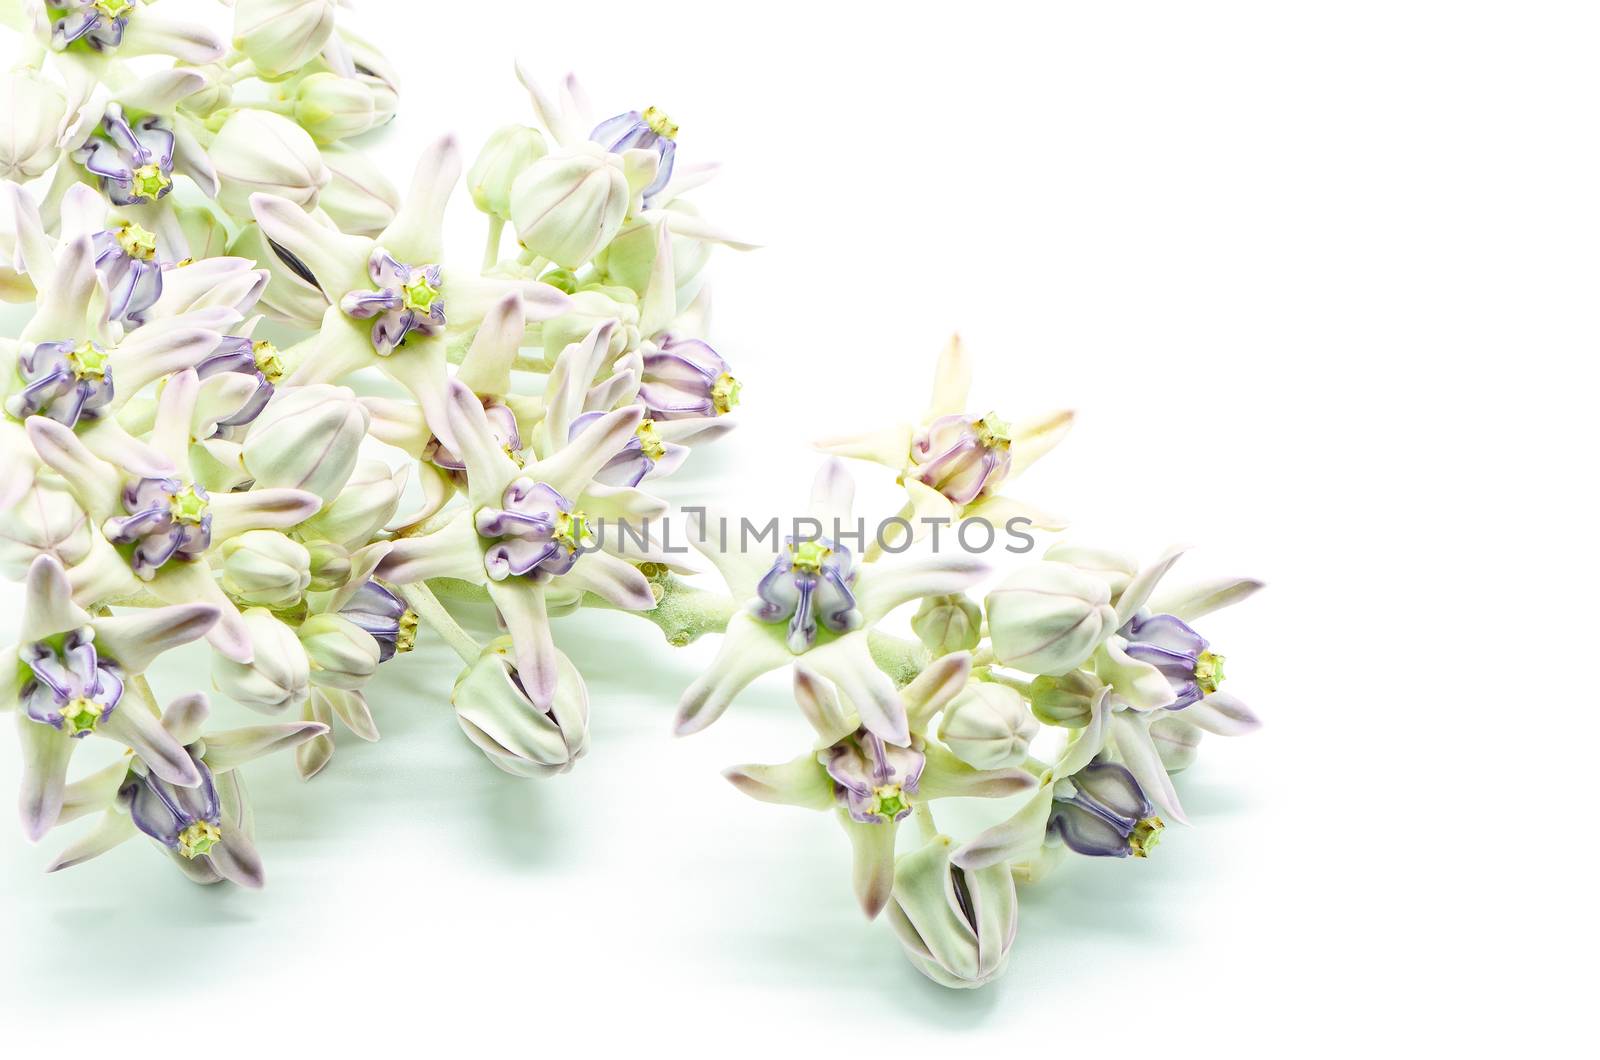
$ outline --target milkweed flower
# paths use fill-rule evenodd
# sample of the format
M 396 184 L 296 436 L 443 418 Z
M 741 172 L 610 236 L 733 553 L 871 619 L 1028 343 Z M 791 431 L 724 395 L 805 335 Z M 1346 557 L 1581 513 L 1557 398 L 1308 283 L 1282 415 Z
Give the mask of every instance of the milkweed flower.
M 255 890 L 265 884 L 263 864 L 254 841 L 253 815 L 238 767 L 267 754 L 294 748 L 326 732 L 326 725 L 314 722 L 293 722 L 204 733 L 210 705 L 206 695 L 196 692 L 173 701 L 157 718 L 164 742 L 177 746 L 193 780 L 180 786 L 153 769 L 142 753 L 103 769 L 67 787 L 65 820 L 100 812 L 98 824 L 86 836 L 69 845 L 52 862 L 47 871 L 59 871 L 91 860 L 141 834 L 153 842 L 189 879 L 206 885 L 226 881 Z
M 185 603 L 125 616 L 93 616 L 74 603 L 66 572 L 54 557 L 40 555 L 28 569 L 20 628 L 20 644 L 0 656 L 0 709 L 16 711 L 23 756 L 21 811 L 25 834 L 35 840 L 56 823 L 62 810 L 68 764 L 79 741 L 91 734 L 109 737 L 130 747 L 167 783 L 191 788 L 201 779 L 175 742 L 161 728 L 140 676 L 161 652 L 203 636 L 218 619 L 219 609 L 205 603 Z
M 724 776 L 742 792 L 761 801 L 834 812 L 852 845 L 852 885 L 867 917 L 876 917 L 888 902 L 894 884 L 896 831 L 917 805 L 946 797 L 1005 797 L 1034 787 L 1034 776 L 1021 769 L 974 770 L 937 742 L 923 738 L 920 728 L 962 690 L 970 670 L 970 656 L 959 654 L 940 659 L 899 692 L 916 727 L 902 744 L 892 744 L 864 726 L 832 684 L 804 665 L 794 667 L 794 693 L 798 705 L 819 736 L 817 749 L 781 765 L 740 765 L 724 770 Z
M 803 659 L 804 665 L 834 682 L 859 711 L 866 727 L 890 744 L 903 745 L 909 737 L 905 706 L 893 683 L 874 663 L 866 641 L 872 625 L 899 605 L 925 596 L 960 591 L 977 581 L 988 569 L 972 555 L 934 556 L 925 559 L 867 564 L 857 570 L 847 551 L 823 536 L 790 540 L 776 556 L 749 551 L 742 542 L 713 542 L 707 520 L 691 526 L 693 544 L 717 566 L 735 600 L 748 601 L 752 607 L 730 619 L 717 657 L 680 699 L 676 727 L 680 735 L 701 730 L 720 717 L 740 691 L 759 676 Z M 813 488 L 810 516 L 823 528 L 849 524 L 855 486 L 839 462 L 831 459 L 819 470 Z

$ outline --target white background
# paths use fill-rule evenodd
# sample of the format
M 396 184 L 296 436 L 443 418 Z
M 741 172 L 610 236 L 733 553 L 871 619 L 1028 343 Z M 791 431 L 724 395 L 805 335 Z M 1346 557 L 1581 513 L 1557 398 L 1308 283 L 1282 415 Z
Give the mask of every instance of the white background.
M 590 681 L 594 747 L 575 774 L 538 784 L 498 774 L 461 737 L 446 701 L 456 662 L 431 646 L 389 665 L 371 693 L 385 739 L 369 747 L 345 735 L 327 772 L 301 785 L 286 757 L 248 770 L 270 882 L 264 894 L 193 887 L 136 843 L 67 874 L 39 873 L 63 838 L 0 843 L 0 1000 L 11 1034 L 53 1032 L 56 1048 L 303 1048 L 338 1042 L 459 1043 L 527 1052 L 574 1041 L 691 1050 L 953 1055 L 971 1047 L 1249 1056 L 1452 1047 L 1576 1052 L 1593 976 L 1595 862 L 1586 795 L 1595 738 L 1592 493 L 1600 186 L 1594 8 L 1548 3 L 732 4 L 366 3 L 356 15 L 406 76 L 403 112 L 378 149 L 405 168 L 426 137 L 453 128 L 472 154 L 493 126 L 530 117 L 511 59 L 580 73 L 602 113 L 656 103 L 681 123 L 680 159 L 721 158 L 726 175 L 697 197 L 705 212 L 766 247 L 717 257 L 717 343 L 746 384 L 742 430 L 673 479 L 672 498 L 792 506 L 807 489 L 810 438 L 914 414 L 944 336 L 959 328 L 980 360 L 975 411 L 1077 407 L 1079 428 L 1014 491 L 1071 517 L 1078 537 L 1152 554 L 1172 540 L 1197 545 L 1180 574 L 1256 573 L 1271 589 L 1203 629 L 1228 657 L 1229 685 L 1267 720 L 1256 737 L 1210 741 L 1180 786 L 1192 819 L 1144 863 L 1079 860 L 1024 898 L 1022 933 L 1006 978 L 979 993 L 934 988 L 904 963 L 886 925 L 863 923 L 849 894 L 846 846 L 829 818 L 747 801 L 717 776 L 725 764 L 790 757 L 807 737 L 779 679 L 762 685 L 703 736 L 671 738 L 672 702 L 713 648 L 670 651 L 647 623 L 587 615 L 557 630 Z M 205 683 L 203 650 L 156 674 L 165 693 Z M 473 261 L 482 230 L 463 193 L 456 204 L 461 253 Z M 887 473 L 861 468 L 864 498 L 892 505 Z M 16 754 L 0 751 L 0 789 L 15 784 Z M 15 619 L 8 586 L 0 640 Z

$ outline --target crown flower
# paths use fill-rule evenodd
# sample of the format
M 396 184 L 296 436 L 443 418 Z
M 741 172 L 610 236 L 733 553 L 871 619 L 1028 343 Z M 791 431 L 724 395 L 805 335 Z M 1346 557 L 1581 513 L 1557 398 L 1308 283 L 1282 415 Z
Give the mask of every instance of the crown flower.
M 341 797 L 376 775 L 338 747 L 379 740 L 394 693 L 455 655 L 444 738 L 516 782 L 561 784 L 566 773 L 598 770 L 629 791 L 598 738 L 617 670 L 643 671 L 659 702 L 661 737 L 704 731 L 771 674 L 782 674 L 803 733 L 777 762 L 733 765 L 722 774 L 742 796 L 828 815 L 835 899 L 854 902 L 920 974 L 947 988 L 980 988 L 1004 973 L 1019 934 L 1020 894 L 1066 858 L 1095 857 L 1117 872 L 1187 851 L 1161 837 L 1189 823 L 1179 792 L 1206 739 L 1251 733 L 1249 643 L 1208 616 L 1262 588 L 1244 576 L 1171 583 L 1181 548 L 1146 562 L 1059 532 L 1065 522 L 1026 501 L 1021 479 L 1071 428 L 1073 413 L 1050 402 L 1018 411 L 1015 394 L 974 394 L 974 361 L 958 338 L 939 355 L 926 407 L 825 442 L 800 515 L 712 510 L 789 465 L 770 451 L 719 464 L 745 416 L 785 416 L 785 402 L 740 381 L 762 379 L 757 351 L 710 328 L 715 264 L 754 245 L 720 227 L 698 194 L 719 171 L 701 155 L 693 116 L 617 100 L 596 111 L 574 76 L 550 82 L 518 63 L 519 100 L 467 158 L 455 134 L 437 128 L 398 165 L 367 138 L 401 107 L 401 78 L 378 44 L 350 31 L 337 0 L 231 0 L 208 19 L 143 0 L 26 0 L 0 20 L 15 49 L 0 133 L 0 296 L 32 310 L 0 343 L 0 567 L 22 590 L 0 657 L 0 709 L 13 714 L 21 831 L 32 842 L 85 818 L 49 861 L 51 873 L 100 857 L 160 856 L 189 882 L 257 890 L 266 881 L 256 819 L 316 821 L 301 804 L 248 798 L 242 775 L 257 758 L 288 751 L 311 799 Z M 657 672 L 637 639 L 658 634 L 672 647 L 715 639 L 690 677 Z M 879 465 L 891 501 L 858 503 L 848 459 Z M 211 694 L 260 715 L 260 725 L 213 727 Z M 451 219 L 469 202 L 482 216 L 464 258 Z M 820 380 L 873 352 L 844 349 L 805 370 Z

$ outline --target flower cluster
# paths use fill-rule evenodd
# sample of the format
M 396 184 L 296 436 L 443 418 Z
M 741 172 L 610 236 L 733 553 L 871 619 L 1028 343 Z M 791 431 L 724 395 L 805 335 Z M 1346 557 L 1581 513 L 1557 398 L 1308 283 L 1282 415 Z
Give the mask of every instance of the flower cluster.
M 678 152 L 679 126 L 659 107 L 595 113 L 570 77 L 553 94 L 519 66 L 529 113 L 492 133 L 468 167 L 451 135 L 426 145 L 407 181 L 372 159 L 363 138 L 395 115 L 398 83 L 380 50 L 345 27 L 336 0 L 233 0 L 229 28 L 169 19 L 146 0 L 30 0 L 2 7 L 17 50 L 0 124 L 0 298 L 34 306 L 30 321 L 0 351 L 0 563 L 25 589 L 16 645 L 0 653 L 0 707 L 14 712 L 22 763 L 21 820 L 29 839 L 93 813 L 100 823 L 61 850 L 51 869 L 71 867 L 141 834 L 196 882 L 263 883 L 240 765 L 288 749 L 307 780 L 331 763 L 337 723 L 361 740 L 377 740 L 383 665 L 429 635 L 461 657 L 450 701 L 461 732 L 495 767 L 525 778 L 566 773 L 588 752 L 589 690 L 554 634 L 560 617 L 585 607 L 637 613 L 677 644 L 719 633 L 720 652 L 678 702 L 677 732 L 706 728 L 760 675 L 787 668 L 814 744 L 789 763 L 733 767 L 727 777 L 752 797 L 832 812 L 849 840 L 855 894 L 869 918 L 885 913 L 915 967 L 946 986 L 977 986 L 1003 970 L 1017 927 L 1016 888 L 1062 854 L 1145 857 L 1181 810 L 1173 780 L 1205 733 L 1239 735 L 1257 721 L 1222 685 L 1223 659 L 1192 623 L 1258 587 L 1240 579 L 1169 591 L 1161 584 L 1177 553 L 1148 566 L 1065 542 L 973 597 L 991 570 L 973 553 L 901 556 L 941 519 L 1059 530 L 1059 521 L 1001 492 L 1071 426 L 1064 410 L 1013 422 L 968 408 L 969 364 L 958 342 L 942 356 L 932 404 L 920 421 L 826 442 L 807 531 L 750 546 L 713 539 L 703 517 L 687 534 L 727 585 L 708 590 L 658 530 L 673 511 L 656 484 L 732 426 L 742 393 L 729 358 L 708 342 L 705 268 L 715 246 L 742 248 L 685 199 L 715 168 Z M 202 638 L 211 650 L 209 691 L 276 722 L 212 731 L 208 694 L 191 686 L 162 704 L 144 674 L 163 651 Z M 855 490 L 839 456 L 887 464 L 908 494 L 888 533 L 852 545 L 845 534 Z M 938 799 L 1016 797 L 1021 810 L 960 844 L 934 823 Z M 444 210 L 461 177 L 488 230 L 481 262 L 447 254 Z M 71 754 L 87 739 L 115 740 L 129 751 L 110 768 L 75 777 Z M 491 604 L 505 635 L 482 643 L 457 618 L 460 603 Z M 911 640 L 891 631 L 915 607 Z

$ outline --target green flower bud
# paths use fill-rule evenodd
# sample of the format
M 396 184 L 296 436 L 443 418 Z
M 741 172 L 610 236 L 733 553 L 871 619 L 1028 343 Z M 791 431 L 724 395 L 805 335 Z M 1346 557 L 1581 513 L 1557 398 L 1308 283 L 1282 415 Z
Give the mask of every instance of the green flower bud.
M 639 314 L 635 297 L 627 288 L 591 287 L 571 293 L 568 311 L 537 326 L 538 342 L 543 348 L 547 361 L 553 363 L 566 346 L 582 340 L 598 325 L 608 320 L 616 321 L 618 326 L 613 329 L 607 356 L 614 357 L 636 347 L 640 341 Z
M 292 121 L 275 113 L 245 108 L 230 115 L 207 150 L 221 183 L 217 201 L 230 215 L 241 220 L 251 218 L 249 196 L 259 192 L 273 193 L 309 210 L 316 205 L 320 192 L 332 177 L 309 134 Z
M 310 587 L 312 591 L 322 592 L 334 590 L 344 585 L 349 579 L 351 572 L 349 552 L 344 546 L 325 540 L 313 540 L 306 545 L 310 560 Z
M 1003 664 L 1034 674 L 1064 674 L 1080 666 L 1117 626 L 1116 611 L 1110 606 L 1111 592 L 1103 580 L 1061 563 L 1039 562 L 1017 570 L 990 593 L 984 603 L 995 657 Z
M 243 612 L 243 620 L 249 634 L 254 657 L 250 664 L 239 663 L 219 653 L 213 653 L 212 676 L 215 689 L 243 705 L 268 713 L 280 713 L 299 706 L 309 694 L 310 668 L 308 658 L 294 630 L 263 609 L 253 608 Z
M 369 421 L 369 414 L 350 389 L 326 384 L 280 388 L 251 426 L 243 444 L 243 461 L 259 487 L 290 487 L 308 490 L 328 501 L 336 498 L 353 472 Z
M 1039 676 L 1030 684 L 1029 695 L 1035 716 L 1045 723 L 1072 728 L 1083 728 L 1090 723 L 1093 703 L 1103 685 L 1096 676 L 1081 669 L 1059 676 Z
M 276 609 L 287 608 L 298 602 L 311 583 L 310 557 L 305 547 L 279 532 L 270 530 L 252 530 L 224 541 L 220 550 L 223 561 L 221 584 L 223 589 L 242 603 Z
M 316 614 L 305 620 L 297 633 L 309 659 L 311 681 L 334 689 L 353 690 L 361 688 L 374 675 L 380 660 L 380 649 L 377 641 L 367 632 L 348 619 L 339 614 Z
M 936 657 L 960 651 L 970 651 L 979 644 L 982 616 L 981 610 L 975 602 L 963 594 L 925 597 L 911 621 L 912 628 L 920 640 Z
M 481 211 L 508 221 L 511 217 L 510 204 L 512 187 L 519 176 L 548 152 L 544 137 L 534 128 L 513 124 L 498 128 L 488 139 L 468 173 L 467 184 L 475 205 Z
M 374 126 L 376 119 L 372 90 L 361 81 L 325 71 L 311 74 L 296 83 L 293 98 L 293 118 L 318 144 L 326 144 L 361 134 Z
M 525 248 L 566 268 L 576 268 L 591 260 L 619 232 L 631 197 L 620 158 L 610 155 L 597 145 L 587 144 L 572 151 L 545 157 L 533 163 L 515 181 L 511 191 L 510 214 L 520 241 Z
M 969 684 L 944 709 L 937 735 L 958 758 L 977 769 L 999 769 L 1017 766 L 1027 758 L 1029 745 L 1039 729 L 1039 722 L 1030 712 L 1026 700 L 1009 686 L 979 680 Z
M 236 0 L 233 47 L 251 59 L 258 74 L 268 80 L 276 80 L 295 73 L 313 59 L 327 44 L 335 28 L 336 0 Z

